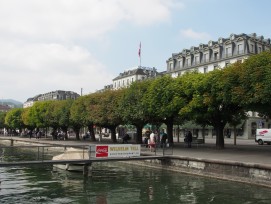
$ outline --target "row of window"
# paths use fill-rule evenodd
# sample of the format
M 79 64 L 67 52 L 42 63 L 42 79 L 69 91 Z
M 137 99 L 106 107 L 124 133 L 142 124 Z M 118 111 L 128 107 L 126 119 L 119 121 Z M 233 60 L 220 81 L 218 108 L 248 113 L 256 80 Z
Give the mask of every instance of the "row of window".
M 201 69 L 203 69 L 203 73 L 208 73 L 209 71 L 210 64 L 209 66 L 205 66 Z M 175 73 L 171 76 L 173 77 L 176 77 L 181 75 L 181 72 L 177 73 Z M 217 69 L 219 67 L 218 64 L 214 64 L 213 66 L 213 70 Z M 228 61 L 225 62 L 225 67 L 228 67 L 231 63 Z M 197 68 L 192 70 L 200 72 L 202 71 L 198 69 L 200 68 Z M 238 58 L 236 62 L 242 62 L 242 61 L 241 57 L 239 60 Z M 191 70 L 186 70 L 183 72 L 188 72 Z
M 74 99 L 78 98 L 76 96 L 68 95 L 46 95 L 48 96 L 39 97 L 38 101 L 39 99 L 39 101 L 54 100 L 63 100 L 70 99 Z
M 114 82 L 114 88 L 118 88 L 127 86 L 131 85 L 129 84 L 134 82 L 134 78 L 128 79 L 130 78 L 126 79 L 125 81 L 125 79 L 117 81 L 118 82 Z
M 196 54 L 193 56 L 181 57 L 183 58 L 174 61 L 169 62 L 169 70 L 172 70 L 177 68 L 181 68 L 193 66 L 198 65 L 202 63 L 207 63 L 212 61 L 216 61 L 224 58 L 228 58 L 233 56 L 240 55 L 244 54 L 244 44 L 237 44 L 236 50 L 230 45 L 225 47 L 225 52 L 220 52 L 219 48 L 218 50 L 214 49 L 212 52 L 208 51 L 201 53 Z M 250 44 L 249 51 L 251 53 L 261 53 L 262 51 L 262 46 L 258 46 L 256 51 L 254 44 Z

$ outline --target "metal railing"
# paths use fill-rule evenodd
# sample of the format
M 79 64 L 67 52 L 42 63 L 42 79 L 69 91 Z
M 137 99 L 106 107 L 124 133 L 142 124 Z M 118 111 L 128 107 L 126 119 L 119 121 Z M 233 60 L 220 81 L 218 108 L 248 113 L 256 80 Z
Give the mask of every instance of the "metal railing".
M 169 143 L 164 144 L 158 143 L 154 144 L 141 144 L 141 153 L 143 154 L 150 155 L 165 156 L 169 155 L 173 155 L 173 145 Z

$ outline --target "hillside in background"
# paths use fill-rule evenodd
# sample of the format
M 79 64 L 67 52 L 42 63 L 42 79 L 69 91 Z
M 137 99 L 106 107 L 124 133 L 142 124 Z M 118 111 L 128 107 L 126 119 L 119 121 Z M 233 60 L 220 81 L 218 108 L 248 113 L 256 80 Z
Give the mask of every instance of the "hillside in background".
M 0 99 L 0 104 L 12 106 L 17 107 L 22 107 L 23 105 L 23 103 L 12 99 Z

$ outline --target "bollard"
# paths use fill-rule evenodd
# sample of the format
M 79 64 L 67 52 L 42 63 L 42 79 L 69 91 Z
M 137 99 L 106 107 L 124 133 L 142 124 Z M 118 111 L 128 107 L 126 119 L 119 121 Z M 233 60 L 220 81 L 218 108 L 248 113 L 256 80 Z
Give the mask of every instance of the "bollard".
M 90 163 L 88 164 L 84 164 L 83 167 L 83 175 L 86 176 L 92 176 L 92 164 Z
M 9 140 L 11 141 L 11 145 L 9 146 L 13 146 L 14 144 L 14 140 L 13 139 Z

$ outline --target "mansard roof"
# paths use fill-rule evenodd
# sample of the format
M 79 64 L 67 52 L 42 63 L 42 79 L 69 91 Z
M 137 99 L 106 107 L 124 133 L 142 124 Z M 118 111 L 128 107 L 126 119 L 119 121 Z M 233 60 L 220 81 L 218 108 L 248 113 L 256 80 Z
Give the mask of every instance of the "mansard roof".
M 249 34 L 241 33 L 239 34 L 231 34 L 229 37 L 225 38 L 220 37 L 217 41 L 210 40 L 207 44 L 200 43 L 198 47 L 191 46 L 191 48 L 189 49 L 184 48 L 183 50 L 178 53 L 173 53 L 171 57 L 167 60 L 167 62 L 171 61 L 174 59 L 179 59 L 183 57 L 185 57 L 190 54 L 193 54 L 199 52 L 208 51 L 209 49 L 216 48 L 220 46 L 225 45 L 232 44 L 232 43 L 248 39 L 252 39 L 251 40 L 256 42 L 260 42 L 266 45 L 270 46 L 270 38 L 264 39 L 264 37 L 262 36 L 257 36 L 256 33 Z
M 124 72 L 119 74 L 119 76 L 117 76 L 117 77 L 113 79 L 113 81 L 116 80 L 124 78 L 131 76 L 138 75 L 148 75 L 148 71 L 156 71 L 156 69 L 154 68 L 140 67 L 135 68 L 130 70 L 124 71 Z

